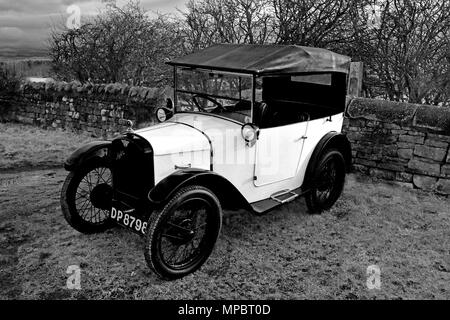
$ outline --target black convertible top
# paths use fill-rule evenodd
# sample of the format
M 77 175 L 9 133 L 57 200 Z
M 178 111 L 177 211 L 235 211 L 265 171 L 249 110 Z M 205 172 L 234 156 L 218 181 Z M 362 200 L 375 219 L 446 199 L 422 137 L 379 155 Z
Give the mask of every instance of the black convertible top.
M 348 73 L 350 61 L 349 57 L 335 53 L 325 49 L 292 45 L 262 45 L 240 44 L 218 44 L 180 58 L 168 62 L 168 65 L 210 69 L 258 75 L 269 75 L 309 73 L 326 73 L 331 72 Z

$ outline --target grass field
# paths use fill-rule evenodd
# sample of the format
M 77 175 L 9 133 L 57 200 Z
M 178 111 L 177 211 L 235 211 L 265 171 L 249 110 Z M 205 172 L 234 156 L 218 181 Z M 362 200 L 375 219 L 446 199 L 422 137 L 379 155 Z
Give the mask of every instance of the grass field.
M 38 58 L 40 57 L 32 58 L 7 58 L 7 59 L 0 57 L 0 69 L 6 70 L 9 74 L 14 75 L 19 78 L 34 77 L 51 77 L 51 63 L 50 59 L 46 58 Z
M 67 172 L 61 169 L 41 170 L 0 172 L 0 299 L 256 299 L 450 299 L 450 200 L 426 193 L 380 182 L 356 175 L 348 176 L 343 196 L 331 210 L 320 215 L 308 215 L 302 198 L 259 218 L 245 211 L 225 212 L 222 232 L 212 256 L 199 271 L 180 280 L 168 282 L 159 280 L 146 266 L 143 255 L 143 239 L 118 227 L 101 234 L 83 235 L 70 228 L 62 216 L 59 204 L 59 193 Z M 48 162 L 47 153 L 64 155 L 71 150 L 62 142 L 56 150 L 48 152 L 52 139 L 36 128 L 34 134 L 27 132 L 20 138 L 21 130 L 2 127 L 1 143 L 7 132 L 16 132 L 17 143 L 10 139 L 7 145 L 10 154 L 19 142 L 28 146 L 27 139 L 46 142 L 30 143 L 34 151 L 18 150 L 17 164 L 10 160 L 8 167 L 23 164 L 23 159 L 28 158 L 27 167 Z M 77 264 L 81 269 L 81 290 L 70 290 L 66 288 L 67 268 Z M 381 271 L 381 289 L 367 289 L 367 268 L 371 265 L 378 265 Z M 60 131 L 55 139 L 75 145 L 85 139 Z
M 45 130 L 32 126 L 13 123 L 0 123 L 0 170 L 11 169 L 37 167 L 41 167 L 62 166 L 63 161 L 78 147 L 95 139 L 86 134 L 85 135 L 73 134 L 60 130 Z

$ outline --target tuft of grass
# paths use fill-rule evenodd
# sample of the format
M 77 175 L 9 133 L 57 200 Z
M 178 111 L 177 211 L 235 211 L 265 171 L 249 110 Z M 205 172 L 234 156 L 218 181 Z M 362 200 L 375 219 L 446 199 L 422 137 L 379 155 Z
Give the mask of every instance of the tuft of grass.
M 96 139 L 87 134 L 77 134 L 59 129 L 45 130 L 34 126 L 14 123 L 0 123 L 0 170 L 5 169 L 18 169 L 34 167 L 50 167 L 61 166 L 65 159 L 76 149 L 86 143 Z

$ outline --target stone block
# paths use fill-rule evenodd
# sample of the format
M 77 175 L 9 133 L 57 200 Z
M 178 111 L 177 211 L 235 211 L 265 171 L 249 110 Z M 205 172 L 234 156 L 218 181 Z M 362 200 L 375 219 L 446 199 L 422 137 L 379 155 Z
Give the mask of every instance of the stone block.
M 346 118 L 349 119 L 349 123 L 354 126 L 364 128 L 362 127 L 366 127 L 366 120 L 362 118 L 355 118 L 349 117 L 351 118 Z
M 450 143 L 450 135 L 444 135 L 432 133 L 428 133 L 427 136 L 428 140 L 429 139 L 437 140 L 445 142 Z
M 423 132 L 417 131 L 414 129 L 410 128 L 406 129 L 405 127 L 405 130 L 407 130 L 407 134 L 413 136 L 419 136 L 424 137 L 427 135 Z
M 436 186 L 436 183 L 438 179 L 434 177 L 425 176 L 421 175 L 414 175 L 413 178 L 413 182 L 414 186 L 418 188 L 423 190 L 430 191 L 434 190 Z
M 407 132 L 406 130 L 402 130 L 392 129 L 391 132 L 393 135 L 399 135 L 406 134 Z
M 409 173 L 403 172 L 397 172 L 396 175 L 396 180 L 402 182 L 406 182 L 411 183 L 413 179 L 413 175 Z
M 354 164 L 353 167 L 353 169 L 357 172 L 363 173 L 364 174 L 368 174 L 369 170 L 368 167 L 361 165 Z
M 346 131 L 348 132 L 353 131 L 353 132 L 357 132 L 361 130 L 362 129 L 358 127 L 348 126 L 350 127 L 346 127 Z
M 450 164 L 445 164 L 447 165 L 443 165 L 441 169 L 441 176 L 450 177 Z
M 393 123 L 384 123 L 383 126 L 384 128 L 389 129 L 394 129 L 398 130 L 401 129 L 401 126 L 398 125 Z
M 450 195 L 450 179 L 439 179 L 436 185 L 436 190 L 438 193 L 446 195 Z
M 376 167 L 377 163 L 374 161 L 359 158 L 355 158 L 354 162 L 357 164 L 369 167 Z
M 400 135 L 398 140 L 400 141 L 398 142 L 403 142 L 417 144 L 423 144 L 424 142 L 424 137 L 417 136 L 405 135 Z
M 427 138 L 424 143 L 425 145 L 433 147 L 442 148 L 447 148 L 449 143 L 444 141 Z
M 397 145 L 399 149 L 414 149 L 415 145 L 414 143 L 400 142 L 398 142 Z
M 373 128 L 378 128 L 382 126 L 382 123 L 378 121 L 367 121 L 366 123 L 366 127 Z
M 141 88 L 139 93 L 139 97 L 144 100 L 149 92 L 149 89 L 144 87 L 145 88 Z
M 431 147 L 423 145 L 416 145 L 414 151 L 414 155 L 416 155 L 420 157 L 430 159 L 435 161 L 442 162 L 445 158 L 447 151 L 446 149 L 440 148 Z
M 128 85 L 123 85 L 125 86 L 122 86 L 120 91 L 121 95 L 126 95 L 124 96 L 128 95 L 130 88 Z
M 373 153 L 357 152 L 357 153 L 356 157 L 359 158 L 373 161 L 377 161 L 382 159 L 382 154 L 380 153 Z
M 388 180 L 395 180 L 395 172 L 393 172 L 388 170 L 384 170 L 375 168 L 371 168 L 369 171 L 369 175 L 379 179 Z
M 395 157 L 397 156 L 397 152 L 398 148 L 396 145 L 391 145 L 383 147 L 382 152 L 383 155 L 391 157 Z
M 398 163 L 392 162 L 380 162 L 382 163 L 378 163 L 376 167 L 379 168 L 392 171 L 401 171 L 405 170 L 406 165 Z
M 405 188 L 412 189 L 414 186 L 412 182 L 408 182 L 394 181 L 389 182 L 394 185 L 399 186 Z
M 394 143 L 398 141 L 398 136 L 394 135 L 390 135 L 386 134 L 380 139 L 379 140 L 380 143 L 386 144 L 390 144 Z
M 357 140 L 361 140 L 363 138 L 363 134 L 359 132 L 352 132 L 354 131 L 347 133 L 347 137 L 348 139 L 353 141 Z
M 134 97 L 138 95 L 139 93 L 139 88 L 134 86 L 130 88 L 129 91 L 129 95 L 130 97 Z
M 404 159 L 411 159 L 411 158 L 413 154 L 413 149 L 411 148 L 406 148 L 402 149 L 398 149 L 397 152 L 399 158 Z
M 412 158 L 408 163 L 408 167 L 411 171 L 415 173 L 419 173 L 434 176 L 439 176 L 440 174 L 440 165 L 437 163 L 432 163 L 421 160 L 422 159 Z

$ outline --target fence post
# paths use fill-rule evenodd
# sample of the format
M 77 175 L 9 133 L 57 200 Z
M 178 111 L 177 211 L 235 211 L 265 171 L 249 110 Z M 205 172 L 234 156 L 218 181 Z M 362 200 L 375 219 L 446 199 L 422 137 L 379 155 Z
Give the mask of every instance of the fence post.
M 348 96 L 353 97 L 360 97 L 362 92 L 363 72 L 363 63 L 361 62 L 351 62 L 350 67 L 350 69 L 348 81 Z

